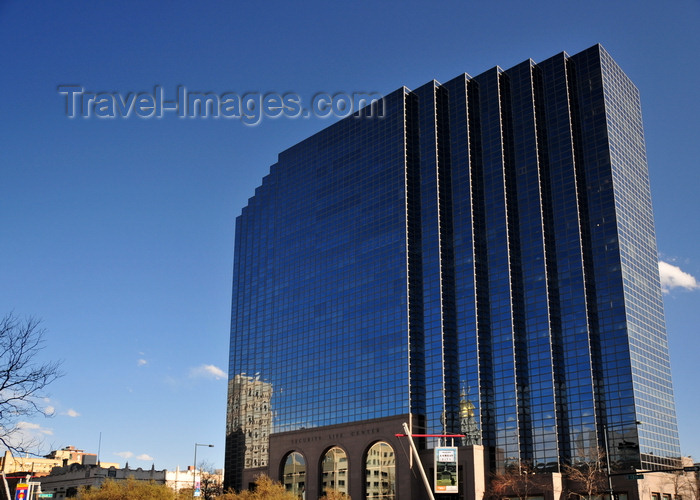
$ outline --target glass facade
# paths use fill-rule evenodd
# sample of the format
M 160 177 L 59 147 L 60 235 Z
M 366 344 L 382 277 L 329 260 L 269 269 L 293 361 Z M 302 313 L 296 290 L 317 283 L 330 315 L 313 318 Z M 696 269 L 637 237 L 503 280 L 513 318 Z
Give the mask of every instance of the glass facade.
M 525 461 L 535 469 L 553 471 L 609 441 L 611 458 L 622 466 L 653 467 L 672 463 L 680 457 L 638 90 L 599 44 L 576 55 L 560 54 L 540 63 L 527 61 L 507 70 L 495 68 L 475 77 L 464 74 L 444 84 L 433 81 L 413 91 L 402 88 L 384 97 L 382 117 L 369 110 L 343 120 L 283 152 L 236 222 L 227 430 L 226 475 L 229 486 L 238 487 L 242 469 L 265 466 L 266 437 L 276 433 L 411 414 L 420 418 L 429 433 L 465 434 L 464 444 L 484 444 L 494 469 Z M 286 464 L 268 464 L 280 471 Z

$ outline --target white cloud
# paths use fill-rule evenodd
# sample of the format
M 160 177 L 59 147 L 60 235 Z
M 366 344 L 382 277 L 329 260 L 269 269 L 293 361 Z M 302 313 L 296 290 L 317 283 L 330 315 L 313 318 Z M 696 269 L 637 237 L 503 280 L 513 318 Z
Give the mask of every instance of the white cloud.
M 209 365 L 205 364 L 198 367 L 194 368 L 190 371 L 190 377 L 202 377 L 218 379 L 225 378 L 226 376 L 225 372 L 219 368 L 214 365 Z
M 138 367 L 143 366 L 147 364 L 147 360 L 143 359 L 138 359 L 137 364 Z
M 79 413 L 73 409 L 69 409 L 63 414 L 73 418 L 80 416 L 80 413 Z
M 45 428 L 38 424 L 22 421 L 18 422 L 16 427 L 23 433 L 28 434 L 34 434 L 53 435 L 53 431 L 51 429 Z
M 133 457 L 137 460 L 148 461 L 153 461 L 153 458 L 149 455 L 144 453 L 137 455 L 130 451 L 124 451 L 122 452 L 118 452 L 114 454 L 126 460 L 127 460 Z
M 700 288 L 700 285 L 692 275 L 683 271 L 678 267 L 660 260 L 659 267 L 662 291 L 669 294 L 671 290 L 677 288 L 682 288 L 688 290 L 694 290 Z
M 43 406 L 43 410 L 42 411 L 48 416 L 52 416 L 56 413 L 56 409 L 51 399 L 47 397 L 46 397 L 41 398 L 41 399 L 45 406 Z
M 24 421 L 19 421 L 10 429 L 5 429 L 11 431 L 5 438 L 6 442 L 12 446 L 34 446 L 42 443 L 45 437 L 53 435 L 53 430 L 48 428 L 42 427 L 41 425 Z

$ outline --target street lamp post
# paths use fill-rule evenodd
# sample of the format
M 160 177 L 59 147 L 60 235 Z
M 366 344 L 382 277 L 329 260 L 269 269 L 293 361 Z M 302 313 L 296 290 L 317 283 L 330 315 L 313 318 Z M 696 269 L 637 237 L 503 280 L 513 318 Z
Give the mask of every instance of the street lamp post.
M 212 444 L 203 444 L 195 443 L 194 448 L 194 457 L 193 478 L 193 497 L 195 496 L 196 490 L 196 478 L 197 464 L 196 460 L 197 452 L 197 447 L 201 446 L 204 447 L 209 447 L 211 448 L 215 446 Z
M 607 473 L 608 485 L 610 500 L 614 500 L 614 491 L 612 481 L 609 446 L 608 439 L 608 429 L 610 428 L 626 426 L 631 424 L 618 424 L 609 426 L 605 423 L 603 424 L 604 436 L 604 442 L 606 458 Z M 638 421 L 634 421 L 633 424 L 636 426 L 641 425 L 642 422 Z

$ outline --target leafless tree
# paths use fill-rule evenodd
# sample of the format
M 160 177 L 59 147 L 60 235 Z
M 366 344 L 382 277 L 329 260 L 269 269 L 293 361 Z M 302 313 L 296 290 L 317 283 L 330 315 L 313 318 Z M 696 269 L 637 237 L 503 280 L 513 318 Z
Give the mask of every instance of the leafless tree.
M 536 474 L 534 470 L 527 464 L 511 464 L 502 472 L 493 474 L 490 479 L 487 496 L 494 500 L 516 497 L 522 500 L 525 500 L 535 494 L 543 494 L 551 488 L 546 479 L 544 474 Z
M 59 369 L 60 363 L 56 361 L 48 362 L 41 362 L 38 356 L 44 346 L 44 331 L 40 326 L 40 321 L 30 318 L 22 321 L 13 314 L 9 314 L 0 320 L 0 442 L 7 448 L 16 452 L 25 452 L 36 443 L 23 437 L 21 432 L 23 425 L 22 419 L 38 415 L 48 416 L 50 412 L 41 404 L 45 388 L 61 375 Z
M 686 500 L 699 500 L 698 481 L 695 473 L 689 473 L 678 471 L 665 474 L 667 484 L 671 486 L 674 494 L 674 498 Z
M 605 493 L 608 487 L 607 477 L 607 472 L 605 464 L 605 451 L 597 448 L 594 448 L 581 453 L 574 459 L 574 463 L 570 465 L 564 465 L 562 471 L 567 480 L 568 496 L 582 500 L 590 500 L 596 496 Z
M 223 490 L 219 474 L 217 472 L 213 464 L 207 461 L 201 461 L 198 466 L 200 473 L 200 480 L 201 494 L 204 500 L 211 500 L 215 498 L 223 492 Z
M 500 473 L 494 473 L 491 475 L 486 493 L 487 498 L 494 500 L 500 500 L 510 495 L 514 487 L 514 480 L 512 475 L 507 471 Z

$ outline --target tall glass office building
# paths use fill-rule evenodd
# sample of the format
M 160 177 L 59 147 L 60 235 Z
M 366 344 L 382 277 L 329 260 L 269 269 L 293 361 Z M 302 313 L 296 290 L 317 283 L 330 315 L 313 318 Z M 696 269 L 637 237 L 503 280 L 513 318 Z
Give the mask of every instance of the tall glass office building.
M 464 74 L 444 84 L 432 81 L 415 90 L 400 88 L 375 106 L 337 123 L 283 152 L 236 221 L 225 478 L 229 486 L 246 487 L 254 471 L 264 471 L 309 498 L 329 487 L 350 493 L 353 498 L 421 498 L 400 480 L 406 460 L 396 434 L 407 421 L 413 432 L 465 435 L 459 445 L 483 445 L 492 471 L 523 462 L 537 470 L 554 471 L 608 445 L 611 460 L 620 468 L 653 468 L 675 464 L 680 457 L 638 90 L 599 44 L 573 56 L 561 53 L 539 64 L 529 60 L 505 71 L 497 67 L 475 77 Z M 430 449 L 438 442 L 425 438 L 418 445 Z

